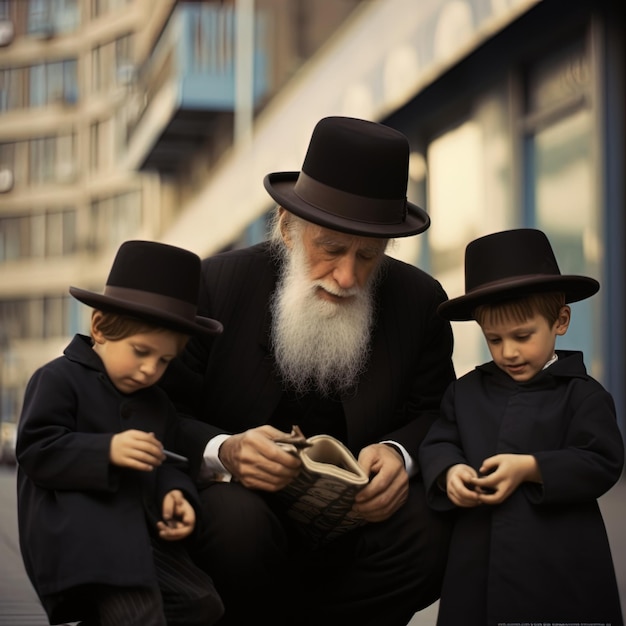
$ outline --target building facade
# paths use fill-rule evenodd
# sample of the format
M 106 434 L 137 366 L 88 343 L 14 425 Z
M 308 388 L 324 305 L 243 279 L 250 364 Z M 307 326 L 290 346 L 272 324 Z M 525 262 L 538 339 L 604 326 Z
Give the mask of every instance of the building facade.
M 348 115 L 381 121 L 406 133 L 412 145 L 410 198 L 430 212 L 433 226 L 423 235 L 396 242 L 391 253 L 436 275 L 452 297 L 463 293 L 463 254 L 468 240 L 500 229 L 525 226 L 542 228 L 550 236 L 563 272 L 594 275 L 603 285 L 597 297 L 573 305 L 573 325 L 559 346 L 583 348 L 589 370 L 612 391 L 624 426 L 624 278 L 625 28 L 617 0 L 375 0 L 239 0 L 231 2 L 179 2 L 167 0 L 0 0 L 0 408 L 3 422 L 17 419 L 25 383 L 36 365 L 59 354 L 73 332 L 86 332 L 89 311 L 68 297 L 69 284 L 100 290 L 118 244 L 129 238 L 151 238 L 186 247 L 203 256 L 263 239 L 272 202 L 261 184 L 266 172 L 300 169 L 314 123 L 326 115 Z M 460 375 L 489 356 L 474 323 L 455 323 L 455 364 Z

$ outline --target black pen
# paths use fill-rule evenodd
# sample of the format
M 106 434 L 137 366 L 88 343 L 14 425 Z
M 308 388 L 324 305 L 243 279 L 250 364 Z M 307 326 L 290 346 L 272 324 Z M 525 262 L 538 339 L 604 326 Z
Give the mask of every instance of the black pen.
M 188 463 L 189 461 L 187 457 L 178 454 L 165 449 L 163 449 L 163 454 L 169 459 L 177 461 L 182 462 Z

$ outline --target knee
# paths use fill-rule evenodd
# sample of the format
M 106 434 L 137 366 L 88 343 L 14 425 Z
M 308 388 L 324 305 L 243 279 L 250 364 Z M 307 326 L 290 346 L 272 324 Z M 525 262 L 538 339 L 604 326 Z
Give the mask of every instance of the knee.
M 265 557 L 270 558 L 278 552 L 286 551 L 287 541 L 280 521 L 262 496 L 236 483 L 212 485 L 201 492 L 202 517 L 198 526 L 196 542 L 196 555 L 206 553 L 208 561 L 221 561 L 238 562 L 239 567 L 252 558 L 256 561 Z

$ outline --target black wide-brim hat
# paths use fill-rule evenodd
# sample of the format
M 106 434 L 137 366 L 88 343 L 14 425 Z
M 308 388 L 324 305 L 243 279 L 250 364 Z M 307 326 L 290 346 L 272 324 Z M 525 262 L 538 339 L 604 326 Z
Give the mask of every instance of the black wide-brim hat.
M 200 283 L 201 259 L 193 252 L 171 245 L 149 241 L 127 241 L 120 246 L 115 258 L 103 294 L 71 286 L 69 290 L 71 295 L 85 304 L 99 310 L 127 315 L 185 334 L 220 334 L 224 328 L 218 320 L 196 315 Z
M 264 179 L 265 188 L 273 199 L 282 207 L 306 220 L 327 228 L 355 235 L 388 238 L 404 237 L 424 232 L 430 226 L 430 218 L 424 210 L 407 200 L 409 145 L 407 138 L 400 132 L 378 123 L 349 117 L 329 117 L 321 119 L 314 128 L 301 171 L 269 173 Z
M 594 295 L 600 288 L 598 281 L 590 277 L 575 275 L 562 275 L 548 239 L 542 231 L 535 229 L 513 229 L 484 236 L 468 243 L 465 253 L 465 295 L 451 299 L 439 305 L 438 312 L 444 318 L 453 321 L 464 321 L 472 319 L 475 308 L 482 304 L 491 304 L 539 292 L 563 292 L 567 303 L 579 301 Z

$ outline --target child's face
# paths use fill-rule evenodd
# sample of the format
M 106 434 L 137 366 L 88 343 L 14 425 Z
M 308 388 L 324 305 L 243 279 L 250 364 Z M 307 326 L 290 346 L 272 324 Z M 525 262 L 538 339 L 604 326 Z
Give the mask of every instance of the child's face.
M 98 332 L 94 333 L 94 349 L 103 361 L 107 373 L 115 386 L 120 392 L 128 394 L 153 385 L 157 383 L 164 373 L 169 363 L 178 353 L 180 340 L 176 333 L 165 330 L 163 331 L 152 331 L 135 334 L 120 340 L 107 340 Z
M 517 382 L 524 382 L 529 380 L 542 370 L 545 365 L 553 356 L 556 342 L 556 336 L 565 334 L 569 323 L 569 312 L 568 307 L 564 307 L 556 322 L 551 327 L 543 315 L 536 314 L 522 323 L 515 321 L 486 321 L 481 327 L 492 357 L 496 365 Z

